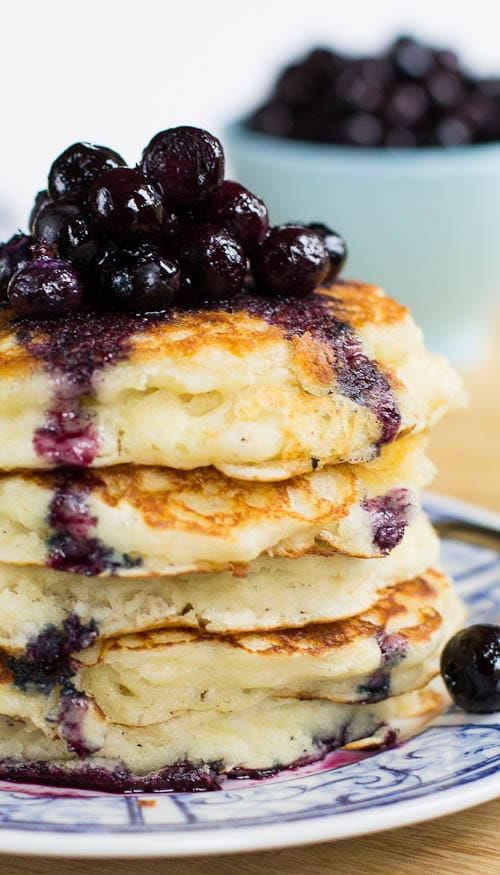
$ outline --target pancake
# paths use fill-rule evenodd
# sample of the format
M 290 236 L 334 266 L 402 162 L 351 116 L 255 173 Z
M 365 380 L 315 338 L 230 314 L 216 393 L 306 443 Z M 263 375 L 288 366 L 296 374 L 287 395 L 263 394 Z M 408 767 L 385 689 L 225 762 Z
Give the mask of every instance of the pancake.
M 65 737 L 77 724 L 78 738 L 95 752 L 103 745 L 108 723 L 139 727 L 160 724 L 182 714 L 208 711 L 239 712 L 272 698 L 310 700 L 321 699 L 348 704 L 375 702 L 423 687 L 438 673 L 440 651 L 463 620 L 463 608 L 448 579 L 437 571 L 429 571 L 424 575 L 384 589 L 371 609 L 350 619 L 293 629 L 227 634 L 210 634 L 186 629 L 158 630 L 101 641 L 94 624 L 82 625 L 78 618 L 69 618 L 63 632 L 51 627 L 19 657 L 0 653 L 0 715 L 29 721 L 42 730 Z
M 110 721 L 130 725 L 146 725 L 163 721 L 173 714 L 188 710 L 241 710 L 269 697 L 323 698 L 340 702 L 374 701 L 424 686 L 439 670 L 439 651 L 463 621 L 462 606 L 449 581 L 436 571 L 384 590 L 370 610 L 353 618 L 295 629 L 240 633 L 225 636 L 203 635 L 191 630 L 159 630 L 106 641 L 83 650 L 75 656 L 80 666 L 75 676 L 75 686 L 93 698 Z
M 416 490 L 429 482 L 434 469 L 425 455 L 425 435 L 405 437 L 383 448 L 379 457 L 368 464 L 333 466 L 280 483 L 261 483 L 230 480 L 212 467 L 187 472 L 170 469 L 125 466 L 94 471 L 30 472 L 0 475 L 0 563 L 46 565 L 57 570 L 88 575 L 154 576 L 218 570 L 242 566 L 263 554 L 279 557 L 297 557 L 309 552 L 328 554 L 338 552 L 361 557 L 378 557 L 386 554 L 400 542 L 418 501 Z
M 403 435 L 424 430 L 462 399 L 460 379 L 444 360 L 425 351 L 421 333 L 405 308 L 388 298 L 377 287 L 344 281 L 322 289 L 302 300 L 276 301 L 244 294 L 212 310 L 177 311 L 147 316 L 119 314 L 80 314 L 52 323 L 24 321 L 5 311 L 0 314 L 0 469 L 43 468 L 71 465 L 105 467 L 118 464 L 153 465 L 187 470 L 212 465 L 230 477 L 275 481 L 340 462 L 355 463 L 373 458 L 380 447 Z
M 221 777 L 228 773 L 240 776 L 247 771 L 256 776 L 284 765 L 312 762 L 337 748 L 375 750 L 416 734 L 449 703 L 443 686 L 434 684 L 419 691 L 373 704 L 359 705 L 342 705 L 323 700 L 271 699 L 238 713 L 212 711 L 190 712 L 149 727 L 132 728 L 109 724 L 106 738 L 100 750 L 94 754 L 70 752 L 64 741 L 37 728 L 29 721 L 0 718 L 0 779 L 48 784 L 61 784 L 121 792 L 129 790 L 171 790 L 182 791 L 218 789 Z
M 424 572 L 438 561 L 439 541 L 424 514 L 420 512 L 406 532 L 402 542 L 386 557 L 374 561 L 341 556 L 324 557 L 315 555 L 294 559 L 261 557 L 236 576 L 231 571 L 158 578 L 111 578 L 104 586 L 91 578 L 39 568 L 0 564 L 0 648 L 17 656 L 49 626 L 61 629 L 68 617 L 77 617 L 84 627 L 94 621 L 99 640 L 157 628 L 182 627 L 208 632 L 233 632 L 297 627 L 345 618 L 370 609 L 381 589 Z

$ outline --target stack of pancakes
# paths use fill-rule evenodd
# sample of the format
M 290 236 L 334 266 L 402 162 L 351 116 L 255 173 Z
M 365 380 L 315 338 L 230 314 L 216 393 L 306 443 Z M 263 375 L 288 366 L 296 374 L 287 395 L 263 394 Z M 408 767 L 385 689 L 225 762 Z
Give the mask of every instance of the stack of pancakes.
M 371 748 L 392 743 L 443 706 L 442 694 L 432 686 L 444 644 L 462 622 L 463 610 L 450 582 L 438 569 L 438 541 L 420 506 L 419 492 L 432 478 L 432 466 L 426 456 L 426 431 L 442 414 L 462 401 L 460 380 L 443 358 L 429 354 L 408 311 L 371 286 L 341 281 L 302 300 L 272 302 L 245 294 L 222 306 L 147 316 L 80 314 L 58 323 L 24 324 L 3 312 L 0 327 L 0 640 L 0 777 L 116 789 L 198 789 L 218 786 L 222 775 L 264 774 L 281 766 L 312 760 L 339 746 Z

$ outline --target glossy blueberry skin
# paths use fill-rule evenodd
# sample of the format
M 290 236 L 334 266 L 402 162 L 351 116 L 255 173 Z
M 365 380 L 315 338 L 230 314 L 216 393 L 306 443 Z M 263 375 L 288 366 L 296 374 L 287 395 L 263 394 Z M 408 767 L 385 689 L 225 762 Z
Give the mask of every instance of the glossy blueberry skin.
M 131 240 L 147 236 L 154 236 L 160 232 L 164 218 L 164 210 L 161 197 L 157 189 L 147 181 L 139 170 L 131 168 L 114 168 L 101 175 L 92 185 L 89 195 L 89 206 L 96 225 L 103 235 Z
M 100 265 L 99 286 L 104 302 L 120 310 L 141 313 L 162 311 L 171 306 L 178 296 L 180 285 L 180 272 L 178 264 L 172 260 L 158 247 L 147 242 L 134 248 L 121 248 L 110 251 Z
M 33 242 L 32 238 L 23 234 L 16 234 L 6 242 L 0 245 L 0 300 L 5 300 L 9 283 L 12 276 L 19 270 L 26 266 L 32 259 L 31 246 Z
M 20 316 L 37 319 L 50 320 L 75 312 L 79 309 L 83 295 L 83 287 L 79 273 L 70 263 L 51 258 L 39 257 L 12 277 L 8 287 L 8 296 L 11 307 Z
M 326 279 L 330 281 L 336 278 L 343 268 L 347 259 L 348 251 L 346 242 L 342 236 L 327 226 L 321 223 L 310 223 L 307 227 L 320 235 L 328 251 L 330 262 L 330 269 Z
M 444 649 L 441 659 L 441 671 L 449 692 L 456 704 L 466 711 L 476 713 L 489 713 L 500 711 L 500 626 L 489 624 L 476 624 L 460 631 L 451 638 Z
M 107 170 L 125 165 L 123 158 L 117 153 L 107 147 L 97 146 L 89 143 L 79 142 L 70 146 L 55 159 L 49 171 L 48 188 L 51 198 L 56 199 L 62 197 L 85 196 L 94 180 Z
M 37 193 L 30 215 L 28 225 L 32 234 L 33 232 L 33 226 L 36 218 L 38 214 L 46 205 L 52 201 L 49 192 L 46 190 L 42 190 Z
M 327 278 L 330 268 L 330 262 L 328 250 L 321 236 L 311 229 L 297 225 L 283 225 L 273 227 L 262 243 L 257 247 L 252 260 L 252 264 L 257 290 L 264 295 L 275 296 L 305 297 Z
M 45 242 L 56 247 L 59 256 L 66 261 L 70 261 L 81 269 L 86 270 L 92 268 L 103 254 L 104 250 L 103 244 L 91 220 L 88 210 L 74 201 L 61 198 L 55 201 L 46 203 L 38 212 L 33 223 L 33 234 L 36 240 Z
M 247 252 L 251 252 L 264 238 L 269 228 L 269 217 L 266 205 L 263 201 L 239 183 L 227 179 L 208 199 L 203 205 L 203 215 L 207 222 L 223 226 L 240 242 Z
M 146 177 L 160 186 L 167 205 L 174 207 L 182 206 L 187 207 L 201 202 L 220 186 L 224 177 L 224 154 L 220 141 L 204 130 L 188 126 L 182 126 L 160 132 L 150 142 L 143 152 L 141 167 Z
M 180 249 L 181 268 L 186 276 L 183 280 L 184 293 L 189 300 L 189 304 L 193 306 L 197 303 L 231 298 L 242 290 L 247 268 L 247 259 L 241 244 L 226 229 L 209 224 L 203 224 L 192 228 L 183 240 Z

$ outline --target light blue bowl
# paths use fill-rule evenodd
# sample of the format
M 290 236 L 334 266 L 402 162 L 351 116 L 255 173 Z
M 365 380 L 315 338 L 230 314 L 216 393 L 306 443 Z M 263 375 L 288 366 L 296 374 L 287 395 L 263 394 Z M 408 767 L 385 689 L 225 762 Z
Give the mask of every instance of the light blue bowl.
M 290 141 L 250 131 L 237 122 L 225 131 L 225 146 L 237 179 L 264 198 L 269 208 L 273 223 L 298 220 L 324 222 L 345 235 L 350 253 L 345 275 L 382 285 L 388 293 L 408 305 L 424 330 L 429 346 L 446 354 L 461 365 L 481 355 L 488 343 L 493 301 L 500 298 L 500 143 L 451 148 L 399 149 L 361 149 Z

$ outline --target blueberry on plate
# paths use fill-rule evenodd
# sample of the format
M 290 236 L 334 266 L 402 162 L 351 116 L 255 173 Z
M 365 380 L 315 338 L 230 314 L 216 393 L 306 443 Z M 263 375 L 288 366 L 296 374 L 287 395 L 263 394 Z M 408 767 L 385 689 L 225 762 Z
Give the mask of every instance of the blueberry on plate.
M 450 695 L 458 706 L 469 712 L 486 713 L 500 711 L 500 626 L 489 624 L 476 624 L 462 630 L 455 634 L 448 642 L 444 649 L 441 659 L 441 671 Z

